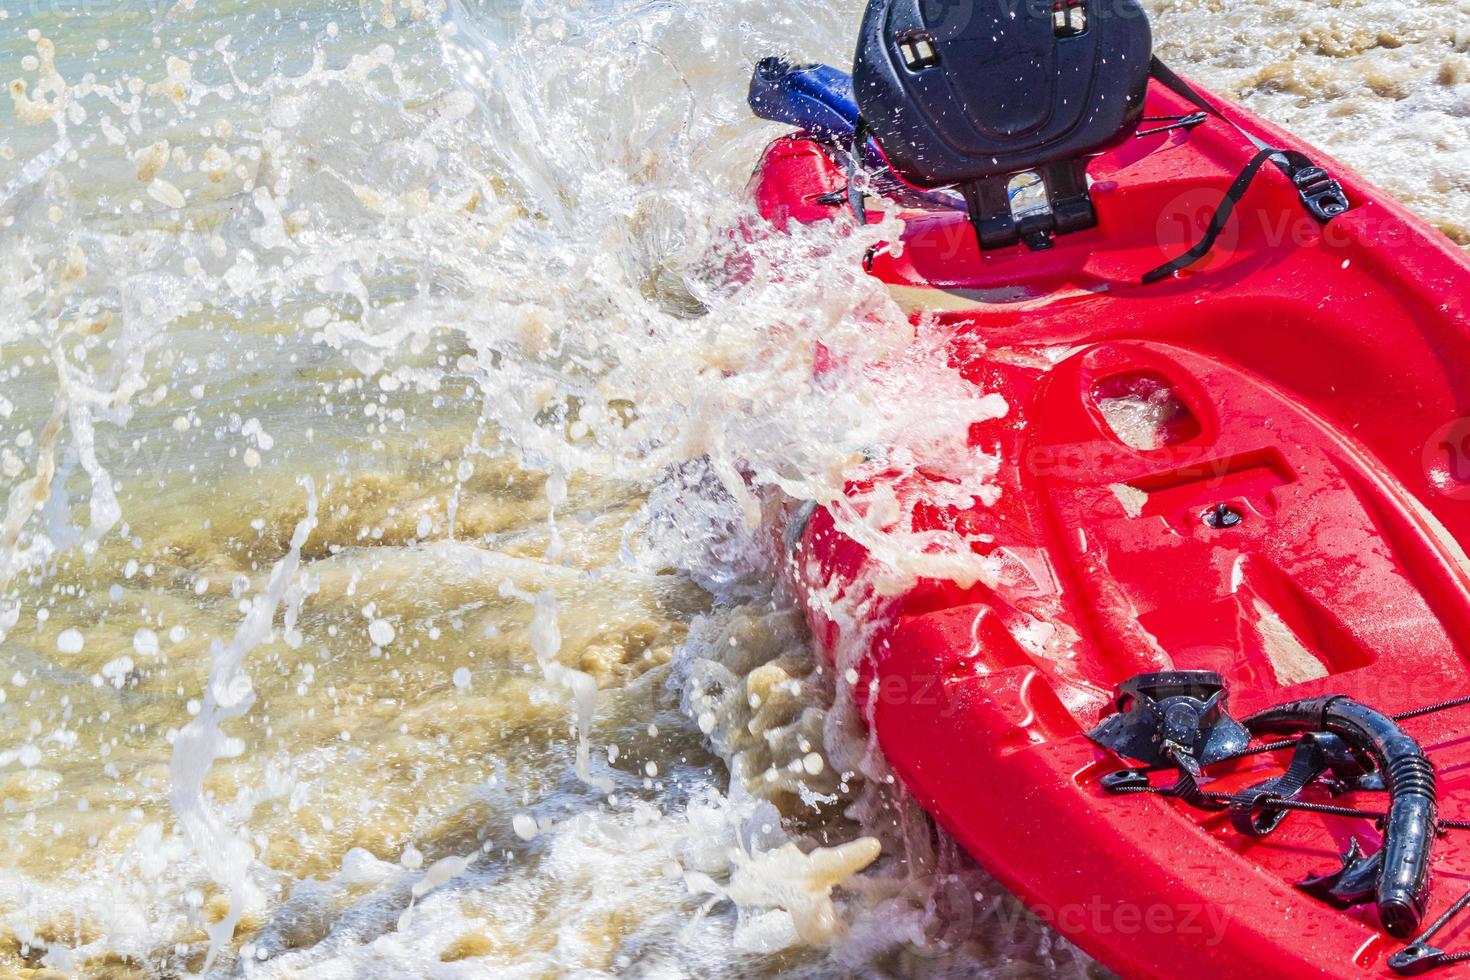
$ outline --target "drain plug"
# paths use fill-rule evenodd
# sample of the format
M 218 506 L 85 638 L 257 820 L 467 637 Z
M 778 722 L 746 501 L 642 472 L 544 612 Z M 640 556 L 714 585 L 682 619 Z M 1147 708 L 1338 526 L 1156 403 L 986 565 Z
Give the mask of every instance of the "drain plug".
M 1217 504 L 1203 514 L 1203 520 L 1206 525 L 1212 528 L 1219 529 L 1234 527 L 1242 522 L 1243 516 L 1241 512 L 1228 504 L 1222 502 Z

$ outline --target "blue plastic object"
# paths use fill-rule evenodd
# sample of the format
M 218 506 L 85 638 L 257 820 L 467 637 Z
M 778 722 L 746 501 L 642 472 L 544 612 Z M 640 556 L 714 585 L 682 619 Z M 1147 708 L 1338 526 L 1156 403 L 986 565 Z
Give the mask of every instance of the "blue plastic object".
M 858 114 L 851 75 L 822 64 L 793 65 L 780 57 L 765 57 L 757 64 L 749 88 L 748 101 L 751 109 L 760 118 L 793 126 L 836 144 L 847 152 L 855 136 Z M 956 194 L 946 191 L 921 191 L 907 187 L 892 175 L 876 143 L 870 138 L 863 140 L 862 163 L 872 182 L 870 186 L 874 192 L 922 207 L 964 208 L 963 200 Z
M 818 64 L 794 65 L 779 57 L 766 57 L 758 63 L 752 77 L 748 95 L 749 106 L 758 117 L 795 126 L 822 138 L 850 141 L 855 132 L 858 114 L 850 75 L 828 66 Z

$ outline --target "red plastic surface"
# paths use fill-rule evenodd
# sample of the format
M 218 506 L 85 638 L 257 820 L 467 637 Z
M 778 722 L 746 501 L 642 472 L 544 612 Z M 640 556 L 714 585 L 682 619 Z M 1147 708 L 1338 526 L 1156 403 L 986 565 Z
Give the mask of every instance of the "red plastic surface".
M 1261 173 L 1211 258 L 1174 279 L 1143 287 L 1138 276 L 1186 248 L 1253 147 L 1217 120 L 1193 130 L 1136 139 L 1090 164 L 1099 225 L 1037 254 L 1018 247 L 981 254 L 963 214 L 909 214 L 900 255 L 880 246 L 869 266 L 913 312 L 930 311 L 956 328 L 951 365 L 980 388 L 1006 397 L 1010 414 L 972 429 L 970 444 L 1000 454 L 1002 495 L 994 506 L 917 519 L 983 537 L 973 547 L 1003 562 L 1002 582 L 964 590 L 928 581 L 904 599 L 871 655 L 873 719 L 887 758 L 912 792 L 986 867 L 1069 937 L 1125 976 L 1389 976 L 1385 957 L 1401 945 L 1380 931 L 1371 905 L 1341 913 L 1296 891 L 1291 883 L 1331 867 L 1354 835 L 1370 850 L 1379 842 L 1372 822 L 1297 813 L 1266 839 L 1243 838 L 1223 817 L 1167 800 L 1104 795 L 1098 779 L 1121 764 L 1082 735 L 1107 710 L 1114 685 L 1141 670 L 1206 667 L 1227 675 L 1235 716 L 1293 698 L 1341 692 L 1390 713 L 1470 692 L 1470 575 L 1463 547 L 1470 533 L 1470 266 L 1464 253 L 1355 174 L 1238 108 L 1232 117 L 1276 145 L 1305 149 L 1344 182 L 1353 210 L 1324 228 L 1306 215 L 1288 181 L 1270 166 Z M 819 144 L 797 136 L 771 145 L 753 186 L 761 212 L 773 222 L 828 220 L 839 210 L 816 200 L 845 182 Z M 1470 708 L 1405 722 L 1436 762 L 1444 817 L 1470 815 Z M 800 586 L 829 590 L 858 576 L 867 556 L 819 510 L 807 524 L 790 565 Z M 1127 445 L 1103 412 L 1110 399 L 1149 396 L 1169 392 L 1178 411 L 1148 449 Z M 1435 845 L 1432 917 L 1470 887 L 1470 834 L 1452 831 Z M 1213 787 L 1228 791 L 1279 772 L 1282 758 L 1242 759 Z M 1192 109 L 1156 85 L 1147 114 L 1180 115 Z M 1202 515 L 1222 502 L 1243 516 L 1236 527 L 1210 528 Z M 833 646 L 837 629 L 814 602 L 808 611 L 818 638 Z M 1470 916 L 1435 943 L 1470 949 Z M 1357 794 L 1334 802 L 1381 809 L 1383 795 Z

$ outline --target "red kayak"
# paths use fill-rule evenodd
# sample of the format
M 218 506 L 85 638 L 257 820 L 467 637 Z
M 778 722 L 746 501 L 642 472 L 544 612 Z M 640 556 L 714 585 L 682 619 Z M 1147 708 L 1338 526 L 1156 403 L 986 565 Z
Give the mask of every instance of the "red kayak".
M 1155 78 L 1129 131 L 1084 160 L 1093 224 L 985 246 L 974 208 L 945 207 L 895 167 L 889 199 L 850 192 L 856 172 L 841 141 L 817 125 L 769 146 L 752 185 L 762 215 L 775 226 L 901 214 L 903 240 L 872 249 L 866 266 L 909 311 L 948 332 L 950 366 L 980 391 L 1003 395 L 1009 413 L 970 429 L 969 445 L 1000 460 L 994 504 L 916 510 L 912 529 L 958 533 L 997 573 L 979 584 L 923 580 L 884 604 L 853 688 L 895 773 L 942 826 L 1049 924 L 1126 977 L 1460 975 L 1455 952 L 1470 949 L 1470 914 L 1451 909 L 1469 888 L 1470 706 L 1414 713 L 1470 692 L 1470 265 L 1464 252 L 1356 174 L 1248 112 L 1172 78 Z M 843 593 L 872 593 L 872 558 L 821 509 L 790 509 L 786 539 L 816 637 L 831 650 L 845 640 L 828 611 Z M 1324 218 L 1304 206 L 1304 182 L 1335 180 L 1346 206 Z M 1219 232 L 1197 260 L 1148 276 L 1190 250 L 1222 209 Z M 1303 158 L 1324 173 L 1302 180 L 1278 162 Z M 926 67 L 925 35 L 908 32 L 912 66 Z M 1281 154 L 1242 179 L 1265 145 Z M 1413 941 L 1447 911 L 1458 913 L 1419 944 Z

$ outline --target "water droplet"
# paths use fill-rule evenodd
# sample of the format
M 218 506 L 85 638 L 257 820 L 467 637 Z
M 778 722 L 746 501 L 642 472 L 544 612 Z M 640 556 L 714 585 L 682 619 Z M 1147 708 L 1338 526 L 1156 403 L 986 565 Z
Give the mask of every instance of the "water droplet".
M 516 815 L 512 821 L 512 828 L 515 834 L 523 840 L 529 841 L 535 838 L 538 832 L 534 818 L 528 814 L 522 813 Z
M 153 630 L 146 628 L 140 628 L 135 632 L 132 643 L 134 651 L 141 656 L 156 656 L 159 651 L 159 637 Z
M 369 627 L 369 637 L 374 644 L 380 646 L 386 646 L 392 643 L 396 636 L 396 631 L 392 624 L 381 618 L 373 621 Z

